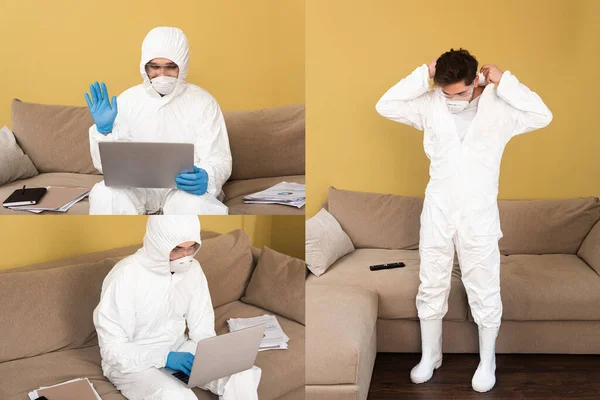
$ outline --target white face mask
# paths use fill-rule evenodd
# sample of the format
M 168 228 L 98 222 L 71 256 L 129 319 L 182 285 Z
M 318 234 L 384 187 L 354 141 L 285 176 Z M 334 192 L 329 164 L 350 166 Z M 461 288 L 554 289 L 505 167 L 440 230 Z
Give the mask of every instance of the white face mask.
M 173 260 L 169 262 L 170 270 L 172 272 L 179 273 L 188 271 L 191 268 L 194 258 L 191 254 L 190 256 L 185 256 L 176 260 Z
M 474 90 L 475 86 L 474 85 L 470 89 L 469 93 L 466 97 L 470 100 L 466 100 L 464 97 L 461 99 L 450 99 L 446 98 L 446 103 L 451 113 L 456 114 L 461 112 L 467 108 L 473 95 Z
M 167 76 L 159 76 L 150 80 L 153 87 L 158 93 L 162 95 L 166 95 L 172 92 L 175 87 L 178 78 Z
M 461 112 L 467 108 L 469 104 L 469 100 L 456 100 L 446 99 L 446 102 L 449 109 L 451 113 L 456 114 Z

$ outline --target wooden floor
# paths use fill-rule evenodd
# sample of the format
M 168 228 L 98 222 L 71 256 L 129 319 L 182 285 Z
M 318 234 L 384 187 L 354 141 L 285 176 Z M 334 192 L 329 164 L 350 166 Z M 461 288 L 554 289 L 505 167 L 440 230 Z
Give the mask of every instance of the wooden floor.
M 420 354 L 386 353 L 378 353 L 376 361 L 368 399 L 372 400 L 385 399 L 532 399 L 540 400 L 559 399 L 600 399 L 600 356 L 592 355 L 497 355 L 496 386 L 487 393 L 475 393 L 471 387 L 471 379 L 479 361 L 478 354 L 444 354 L 443 365 L 434 374 L 431 380 L 423 384 L 413 384 L 409 377 L 410 370 L 420 361 Z

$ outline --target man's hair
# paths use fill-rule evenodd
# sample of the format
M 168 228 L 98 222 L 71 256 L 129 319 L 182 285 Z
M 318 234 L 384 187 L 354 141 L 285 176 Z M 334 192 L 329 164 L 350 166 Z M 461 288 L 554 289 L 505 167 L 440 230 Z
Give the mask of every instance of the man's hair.
M 453 84 L 459 82 L 464 81 L 466 85 L 471 85 L 476 77 L 478 65 L 478 61 L 467 50 L 460 48 L 462 49 L 456 50 L 452 49 L 439 57 L 436 64 L 436 71 L 434 77 L 434 83 L 440 86 L 443 85 Z

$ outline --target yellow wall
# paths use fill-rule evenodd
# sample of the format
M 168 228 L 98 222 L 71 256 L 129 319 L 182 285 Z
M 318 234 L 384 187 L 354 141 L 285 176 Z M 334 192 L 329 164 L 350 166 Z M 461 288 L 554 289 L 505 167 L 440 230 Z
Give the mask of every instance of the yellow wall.
M 1 216 L 0 224 L 0 270 L 65 258 L 137 244 L 141 244 L 145 232 L 146 216 Z M 253 246 L 260 248 L 266 245 L 280 252 L 304 259 L 304 218 L 300 216 L 250 216 L 199 216 L 202 230 L 225 233 L 238 229 L 244 230 L 250 238 Z
M 139 68 L 141 43 L 147 32 L 156 25 L 176 26 L 184 30 L 190 43 L 190 62 L 188 81 L 205 88 L 215 96 L 223 109 L 252 109 L 304 102 L 304 0 L 182 0 L 172 3 L 156 0 L 56 0 L 1 0 L 0 5 L 0 37 L 2 41 L 2 61 L 0 65 L 0 125 L 10 125 L 10 101 L 16 97 L 24 101 L 85 106 L 84 94 L 94 80 L 106 81 L 110 95 L 117 95 L 128 88 L 141 83 Z
M 305 217 L 301 215 L 299 216 L 286 216 L 278 215 L 273 217 L 271 240 L 271 247 L 281 252 L 304 260 L 305 258 Z
M 600 134 L 597 123 L 600 85 L 596 76 L 600 66 L 600 23 L 600 0 L 542 0 L 460 3 L 437 0 L 419 2 L 394 0 L 362 1 L 332 0 L 324 1 L 308 0 L 306 11 L 306 64 L 308 215 L 316 214 L 326 196 L 329 185 L 344 189 L 423 196 L 428 177 L 428 161 L 423 152 L 421 132 L 387 120 L 375 113 L 375 104 L 385 91 L 419 65 L 430 61 L 451 48 L 463 47 L 472 52 L 481 63 L 495 63 L 502 69 L 510 69 L 521 81 L 539 94 L 554 113 L 554 120 L 548 128 L 515 138 L 507 146 L 501 170 L 500 198 L 555 198 L 600 195 Z

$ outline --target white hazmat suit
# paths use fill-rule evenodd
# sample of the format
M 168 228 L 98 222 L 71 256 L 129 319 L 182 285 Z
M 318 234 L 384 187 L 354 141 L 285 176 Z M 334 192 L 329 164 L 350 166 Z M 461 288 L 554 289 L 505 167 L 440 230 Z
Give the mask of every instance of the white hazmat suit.
M 200 225 L 197 216 L 151 216 L 148 220 L 143 247 L 132 255 L 118 262 L 104 280 L 99 304 L 94 312 L 93 318 L 98 335 L 104 375 L 130 400 L 196 400 L 195 394 L 178 380 L 160 371 L 165 365 L 169 352 L 188 352 L 194 355 L 198 341 L 215 336 L 214 313 L 206 278 L 199 263 L 194 260 L 188 269 L 172 274 L 169 264 L 169 256 L 172 249 L 184 242 L 193 241 L 200 243 Z M 201 387 L 219 395 L 222 400 L 256 400 L 261 371 L 257 366 L 250 369 L 209 383 Z M 186 325 L 189 331 L 186 336 Z
M 186 82 L 189 58 L 187 38 L 180 29 L 169 27 L 159 27 L 150 31 L 143 42 L 140 69 L 144 82 L 125 91 L 118 98 L 118 113 L 113 125 L 112 133 L 101 135 L 94 124 L 89 131 L 91 156 L 95 167 L 102 172 L 98 143 L 102 141 L 124 141 L 193 143 L 195 147 L 194 164 L 208 173 L 208 191 L 200 196 L 176 189 L 146 189 L 142 188 L 120 189 L 106 187 L 103 181 L 96 184 L 90 194 L 90 214 L 134 214 L 153 213 L 162 208 L 164 214 L 227 214 L 227 207 L 218 200 L 223 185 L 231 174 L 232 161 L 228 137 L 222 113 L 218 104 L 212 95 L 199 87 Z M 145 71 L 145 65 L 154 58 L 166 58 L 176 63 L 179 68 L 179 76 L 172 92 L 162 97 L 153 87 Z
M 461 140 L 453 114 L 449 111 L 445 98 L 439 89 L 430 89 L 428 65 L 422 65 L 386 92 L 375 107 L 381 115 L 394 121 L 406 124 L 424 132 L 424 150 L 430 161 L 430 180 L 427 186 L 421 219 L 420 242 L 420 285 L 416 301 L 423 337 L 423 358 L 430 358 L 421 376 L 412 380 L 418 383 L 428 380 L 433 370 L 441 365 L 441 320 L 447 312 L 455 245 L 470 306 L 475 321 L 480 329 L 480 338 L 489 337 L 480 350 L 494 342 L 501 322 L 502 306 L 500 294 L 500 259 L 498 240 L 502 237 L 497 202 L 501 158 L 506 145 L 513 136 L 548 126 L 552 119 L 552 114 L 539 96 L 520 83 L 510 71 L 504 71 L 497 89 L 493 83 L 487 85 L 478 99 L 477 112 Z M 489 373 L 485 379 L 492 380 Z

